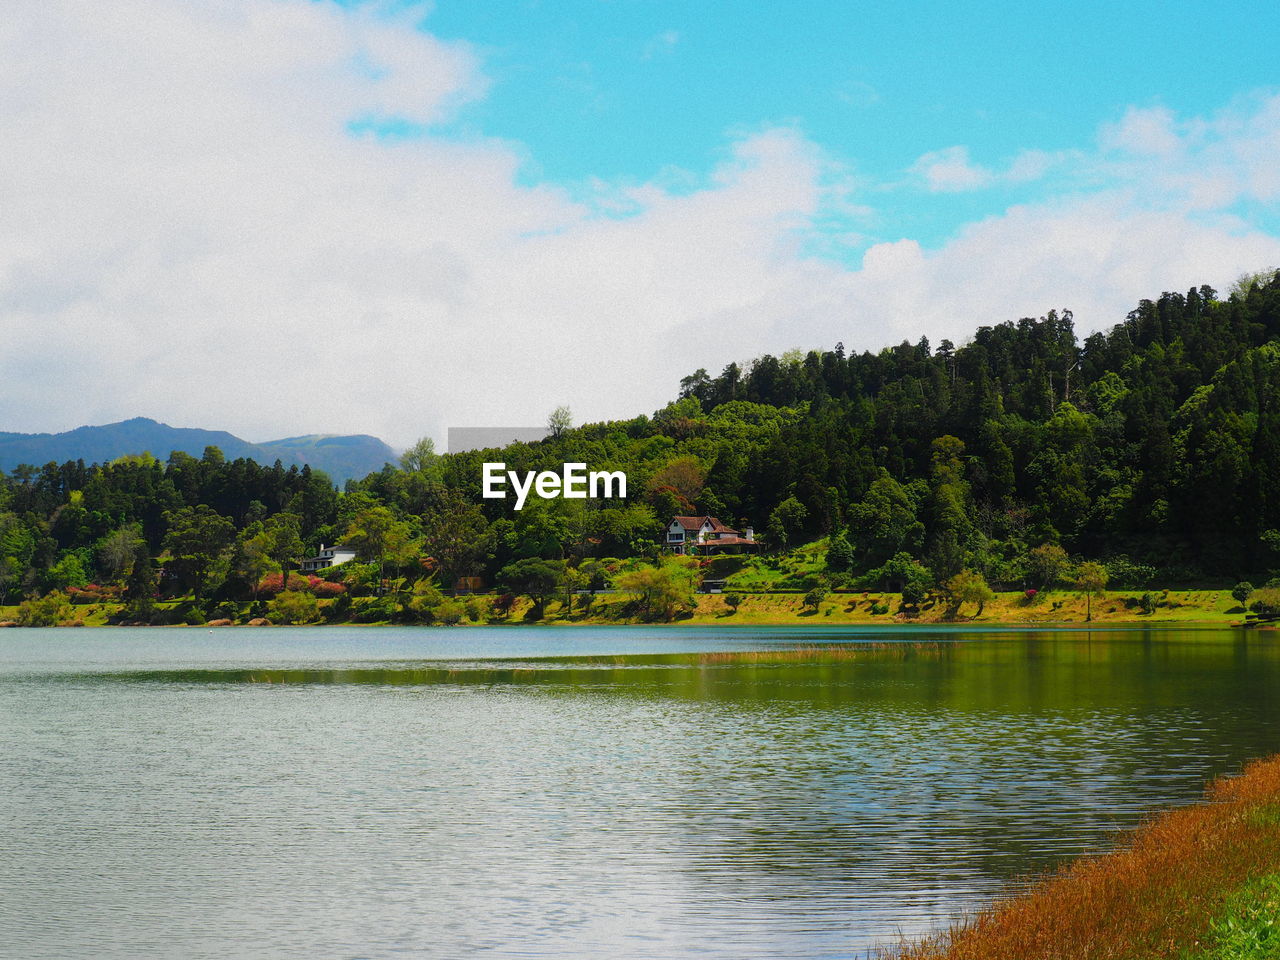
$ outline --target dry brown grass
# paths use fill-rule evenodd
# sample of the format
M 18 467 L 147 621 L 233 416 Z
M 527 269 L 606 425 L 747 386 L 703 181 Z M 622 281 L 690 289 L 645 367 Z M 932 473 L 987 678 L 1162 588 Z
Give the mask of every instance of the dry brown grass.
M 932 940 L 889 952 L 886 956 L 907 960 L 1118 960 L 1175 958 L 1196 947 L 1232 892 L 1250 879 L 1280 870 L 1280 755 L 1249 764 L 1239 776 L 1220 779 L 1209 785 L 1204 803 L 1163 813 L 1132 833 L 1118 849 L 1103 856 L 1075 861 L 1025 894 L 1004 900 Z

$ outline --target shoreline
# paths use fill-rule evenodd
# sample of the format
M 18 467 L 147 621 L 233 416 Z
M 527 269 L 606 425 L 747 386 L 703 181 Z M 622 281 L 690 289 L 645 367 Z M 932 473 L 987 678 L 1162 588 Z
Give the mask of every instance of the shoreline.
M 120 616 L 122 604 L 104 601 L 73 605 L 67 618 L 41 626 L 90 627 L 115 626 L 369 626 L 388 625 L 509 626 L 796 627 L 921 628 L 1104 629 L 1111 627 L 1219 628 L 1276 631 L 1278 622 L 1250 615 L 1225 589 L 1194 590 L 1108 591 L 1093 599 L 1091 608 L 1082 594 L 1062 592 L 1042 593 L 1031 602 L 1020 592 L 1001 593 L 985 604 L 980 616 L 971 607 L 954 614 L 940 601 L 927 602 L 916 608 L 905 607 L 899 594 L 885 592 L 831 593 L 816 606 L 806 607 L 802 595 L 779 593 L 742 593 L 732 608 L 723 593 L 696 595 L 694 607 L 668 620 L 641 620 L 628 611 L 626 596 L 601 593 L 586 603 L 586 595 L 576 596 L 572 611 L 560 600 L 548 601 L 543 616 L 531 616 L 533 602 L 522 597 L 502 615 L 494 609 L 495 594 L 474 594 L 457 598 L 474 610 L 447 625 L 421 618 L 371 620 L 338 613 L 331 601 L 319 601 L 312 621 L 249 624 L 250 619 L 271 619 L 272 613 L 263 602 L 225 601 L 204 608 L 212 615 L 192 620 L 187 613 L 191 600 L 159 601 L 151 623 L 110 622 Z M 19 626 L 17 605 L 0 606 L 0 627 Z M 355 598 L 351 609 L 357 613 L 365 598 Z
M 1108 853 L 1071 860 L 1054 873 L 1033 880 L 1029 888 L 1001 899 L 930 937 L 880 949 L 882 960 L 1131 960 L 1242 960 L 1275 956 L 1280 916 L 1280 758 L 1279 754 L 1249 762 L 1240 773 L 1209 782 L 1199 803 L 1163 810 L 1123 836 Z

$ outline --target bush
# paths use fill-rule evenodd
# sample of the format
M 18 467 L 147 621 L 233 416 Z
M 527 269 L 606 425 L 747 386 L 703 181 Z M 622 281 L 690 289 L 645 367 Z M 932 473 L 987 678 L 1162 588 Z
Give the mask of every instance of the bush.
M 352 604 L 352 621 L 359 623 L 371 623 L 389 621 L 395 618 L 398 612 L 398 606 L 392 597 L 386 596 L 378 597 L 364 598 Z
M 640 619 L 668 621 L 674 620 L 679 614 L 689 612 L 696 607 L 693 595 L 692 576 L 678 564 L 669 562 L 660 567 L 644 566 L 619 576 L 616 583 L 619 590 L 631 594 Z
M 478 622 L 483 619 L 488 615 L 488 604 L 480 598 L 472 596 L 468 598 L 463 605 L 465 612 L 467 618 L 473 622 Z M 591 600 L 591 596 L 585 596 L 588 607 Z
M 54 591 L 41 598 L 24 600 L 19 606 L 16 619 L 20 625 L 28 627 L 50 627 L 71 618 L 72 611 L 68 594 L 62 591 Z
M 277 624 L 297 624 L 314 622 L 319 619 L 319 609 L 318 600 L 310 593 L 304 590 L 288 590 L 282 592 L 268 604 L 268 619 Z
M 915 578 L 907 581 L 903 584 L 901 592 L 902 606 L 916 608 L 927 598 L 929 588 L 929 582 L 919 578 Z
M 1157 607 L 1157 599 L 1150 593 L 1148 592 L 1143 594 L 1139 599 L 1139 606 L 1143 613 L 1147 615 L 1153 615 Z
M 821 586 L 816 586 L 805 594 L 803 601 L 803 609 L 815 612 L 818 610 L 822 602 L 826 599 L 827 591 L 825 587 Z
M 326 581 L 320 581 L 312 585 L 311 592 L 317 597 L 323 599 L 333 599 L 347 594 L 347 590 L 344 584 Z
M 1231 596 L 1239 603 L 1246 606 L 1254 590 L 1253 584 L 1247 582 L 1240 582 L 1231 590 Z
M 742 595 L 734 591 L 723 596 L 724 602 L 735 614 L 743 601 Z
M 466 613 L 464 604 L 454 599 L 444 599 L 432 611 L 435 621 L 445 625 L 457 625 L 463 620 Z
M 259 582 L 257 595 L 262 598 L 271 598 L 277 596 L 285 590 L 282 573 L 274 573 L 266 576 Z M 310 586 L 308 579 L 297 573 L 290 572 L 288 579 L 287 590 L 296 592 L 308 590 Z
M 1254 593 L 1250 609 L 1260 616 L 1269 618 L 1280 617 L 1280 588 L 1274 587 L 1264 587 Z
M 349 593 L 344 592 L 331 602 L 322 608 L 322 615 L 330 622 L 341 622 L 348 618 L 352 604 L 352 599 Z

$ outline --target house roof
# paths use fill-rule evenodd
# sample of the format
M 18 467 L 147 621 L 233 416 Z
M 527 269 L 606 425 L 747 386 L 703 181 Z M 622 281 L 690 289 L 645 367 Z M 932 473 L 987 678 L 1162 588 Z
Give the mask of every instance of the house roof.
M 672 519 L 687 530 L 700 530 L 705 521 L 710 523 L 712 532 L 735 534 L 738 532 L 724 524 L 717 518 L 708 516 L 677 516 Z

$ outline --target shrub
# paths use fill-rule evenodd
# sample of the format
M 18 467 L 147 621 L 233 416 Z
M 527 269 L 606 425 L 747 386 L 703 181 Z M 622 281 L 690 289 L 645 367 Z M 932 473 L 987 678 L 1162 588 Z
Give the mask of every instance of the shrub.
M 268 604 L 268 619 L 277 624 L 297 624 L 314 622 L 319 619 L 319 607 L 317 599 L 310 593 L 304 590 L 288 590 L 282 592 Z
M 272 598 L 283 592 L 285 588 L 282 573 L 274 573 L 266 576 L 259 582 L 257 595 L 262 598 Z M 308 579 L 297 573 L 290 573 L 288 579 L 287 590 L 296 592 L 309 589 L 310 585 Z
M 1157 603 L 1156 598 L 1148 592 L 1143 594 L 1139 599 L 1139 606 L 1143 613 L 1147 615 L 1153 614 L 1157 607 Z
M 488 614 L 488 604 L 480 598 L 472 596 L 468 598 L 463 605 L 467 618 L 473 622 L 477 622 L 485 618 Z M 588 607 L 591 600 L 591 596 L 585 596 Z
M 344 584 L 326 581 L 320 581 L 311 586 L 311 592 L 317 597 L 323 599 L 333 599 L 347 594 L 347 590 Z
M 631 595 L 641 619 L 669 621 L 675 619 L 678 614 L 692 610 L 695 606 L 692 589 L 692 578 L 678 564 L 668 563 L 660 567 L 644 566 L 619 576 L 616 582 L 618 589 Z
M 373 623 L 393 620 L 398 611 L 398 606 L 391 596 L 363 598 L 357 602 L 353 603 L 351 620 L 360 623 Z
M 928 594 L 929 585 L 925 580 L 918 578 L 913 578 L 903 584 L 901 592 L 902 604 L 909 607 L 918 607 L 925 599 Z
M 1261 617 L 1280 617 L 1280 588 L 1272 587 L 1265 587 L 1253 593 L 1253 601 L 1250 608 Z
M 827 595 L 827 591 L 825 587 L 821 586 L 815 586 L 806 593 L 803 600 L 803 609 L 816 612 Z
M 735 614 L 743 601 L 742 595 L 734 591 L 723 596 L 724 602 Z
M 456 625 L 462 621 L 466 612 L 464 604 L 454 599 L 445 599 L 435 606 L 432 612 L 437 623 L 448 625 Z
M 17 613 L 17 620 L 20 625 L 30 627 L 48 627 L 56 625 L 60 622 L 71 618 L 71 606 L 68 594 L 62 591 L 52 591 L 44 597 L 25 600 L 19 606 Z
M 1235 585 L 1231 592 L 1231 596 L 1239 603 L 1246 606 L 1254 590 L 1253 585 L 1248 582 L 1240 582 Z

